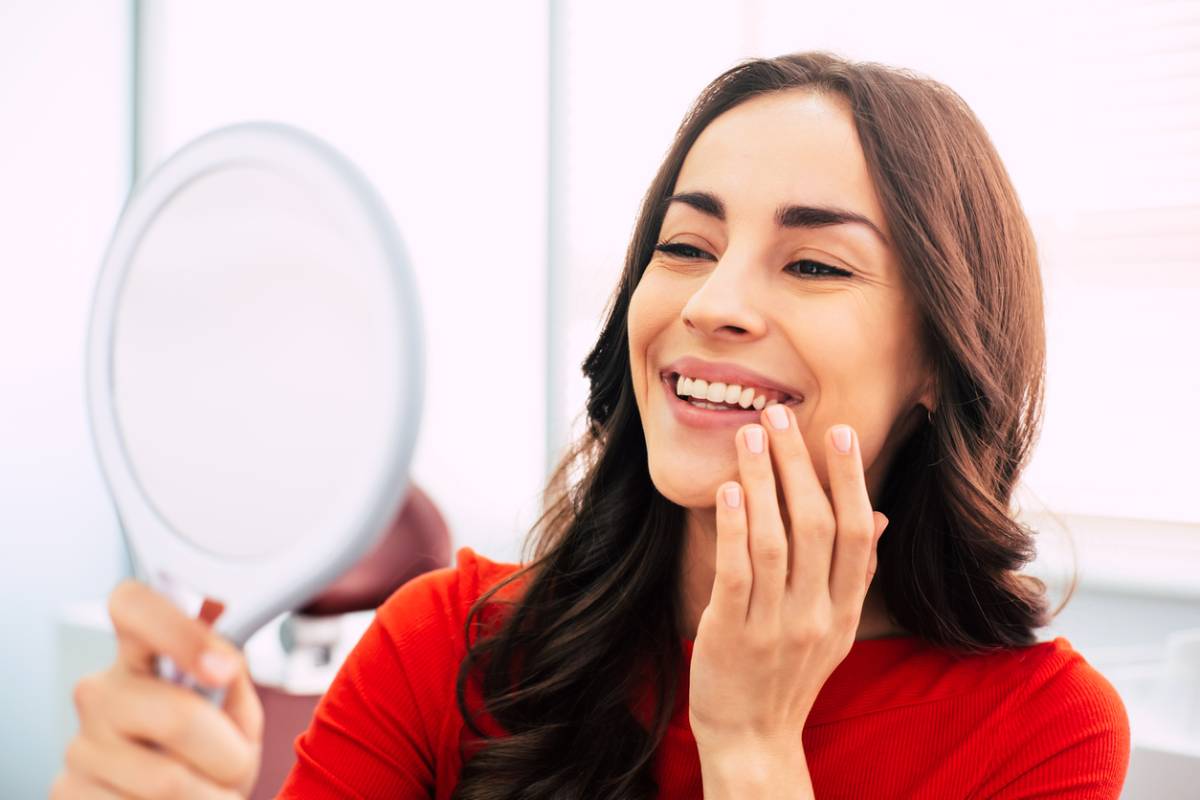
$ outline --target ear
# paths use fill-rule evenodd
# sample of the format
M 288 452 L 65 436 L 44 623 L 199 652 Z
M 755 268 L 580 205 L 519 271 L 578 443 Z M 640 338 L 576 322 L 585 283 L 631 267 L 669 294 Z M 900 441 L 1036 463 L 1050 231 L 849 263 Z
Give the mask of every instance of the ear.
M 930 413 L 935 413 L 937 410 L 937 397 L 938 395 L 936 378 L 931 372 L 921 388 L 917 403 L 922 406 Z

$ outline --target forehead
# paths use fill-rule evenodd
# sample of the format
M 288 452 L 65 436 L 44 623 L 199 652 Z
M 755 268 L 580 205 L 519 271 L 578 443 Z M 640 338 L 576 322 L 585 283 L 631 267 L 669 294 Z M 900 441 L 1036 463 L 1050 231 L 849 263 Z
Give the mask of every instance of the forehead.
M 886 223 L 847 102 L 842 96 L 803 89 L 791 89 L 749 99 L 718 116 L 703 130 L 684 159 L 674 192 L 708 190 L 725 200 L 731 224 L 739 217 L 770 219 L 779 203 L 836 206 L 867 215 L 886 231 Z

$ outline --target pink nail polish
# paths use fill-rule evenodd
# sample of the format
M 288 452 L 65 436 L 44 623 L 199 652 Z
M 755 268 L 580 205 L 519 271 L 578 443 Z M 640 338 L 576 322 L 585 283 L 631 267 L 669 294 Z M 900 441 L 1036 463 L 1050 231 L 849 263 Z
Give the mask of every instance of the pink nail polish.
M 238 667 L 237 662 L 228 656 L 214 651 L 207 651 L 200 656 L 200 665 L 210 678 L 223 684 L 235 677 Z
M 835 447 L 838 451 L 844 454 L 850 452 L 852 437 L 850 427 L 843 425 L 833 427 L 832 436 Z
M 788 425 L 788 416 L 786 410 L 782 404 L 776 403 L 766 408 L 766 414 L 773 427 L 778 430 L 785 429 Z
M 765 433 L 760 426 L 753 426 L 745 429 L 745 439 L 747 447 L 752 453 L 759 454 L 763 452 L 764 444 L 763 438 Z
M 740 505 L 740 487 L 734 483 L 724 488 L 724 499 L 727 505 L 731 508 L 738 508 Z

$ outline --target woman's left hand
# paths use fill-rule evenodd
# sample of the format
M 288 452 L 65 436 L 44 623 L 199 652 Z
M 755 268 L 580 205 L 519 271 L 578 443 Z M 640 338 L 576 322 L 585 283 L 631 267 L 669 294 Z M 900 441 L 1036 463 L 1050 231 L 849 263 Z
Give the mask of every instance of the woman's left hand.
M 791 408 L 777 404 L 762 411 L 762 425 L 747 424 L 735 436 L 741 482 L 722 483 L 716 497 L 716 572 L 710 601 L 700 617 L 690 668 L 689 719 L 701 754 L 800 753 L 802 730 L 819 690 L 853 645 L 866 593 L 876 567 L 875 545 L 888 519 L 872 509 L 866 487 L 857 435 L 849 426 L 835 425 L 826 431 L 824 446 L 833 506 L 820 483 Z M 742 499 L 736 508 L 726 503 L 725 489 L 736 486 Z M 770 414 L 786 414 L 786 427 L 779 429 L 771 423 Z M 761 452 L 753 452 L 746 438 L 760 435 Z M 786 519 L 777 497 L 776 474 L 786 507 Z M 849 445 L 845 454 L 834 447 L 838 436 Z

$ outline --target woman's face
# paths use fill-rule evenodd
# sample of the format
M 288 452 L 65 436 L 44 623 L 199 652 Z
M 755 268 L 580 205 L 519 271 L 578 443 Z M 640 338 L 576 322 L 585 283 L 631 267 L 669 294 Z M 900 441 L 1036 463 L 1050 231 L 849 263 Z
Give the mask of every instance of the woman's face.
M 633 384 L 645 434 L 651 478 L 663 496 L 684 507 L 713 509 L 717 487 L 726 480 L 739 480 L 734 435 L 743 424 L 761 421 L 753 402 L 748 410 L 702 410 L 676 397 L 676 378 L 663 379 L 664 370 L 699 379 L 723 383 L 726 397 L 733 398 L 732 382 L 742 386 L 736 399 L 780 396 L 793 407 L 822 485 L 829 491 L 823 446 L 825 432 L 834 424 L 847 423 L 857 430 L 870 493 L 875 497 L 893 452 L 925 412 L 917 403 L 933 409 L 933 396 L 918 338 L 918 315 L 906 287 L 848 106 L 842 98 L 794 89 L 754 98 L 720 115 L 700 135 L 683 162 L 655 249 L 630 301 L 628 334 Z M 679 359 L 693 359 L 681 369 L 673 367 Z

